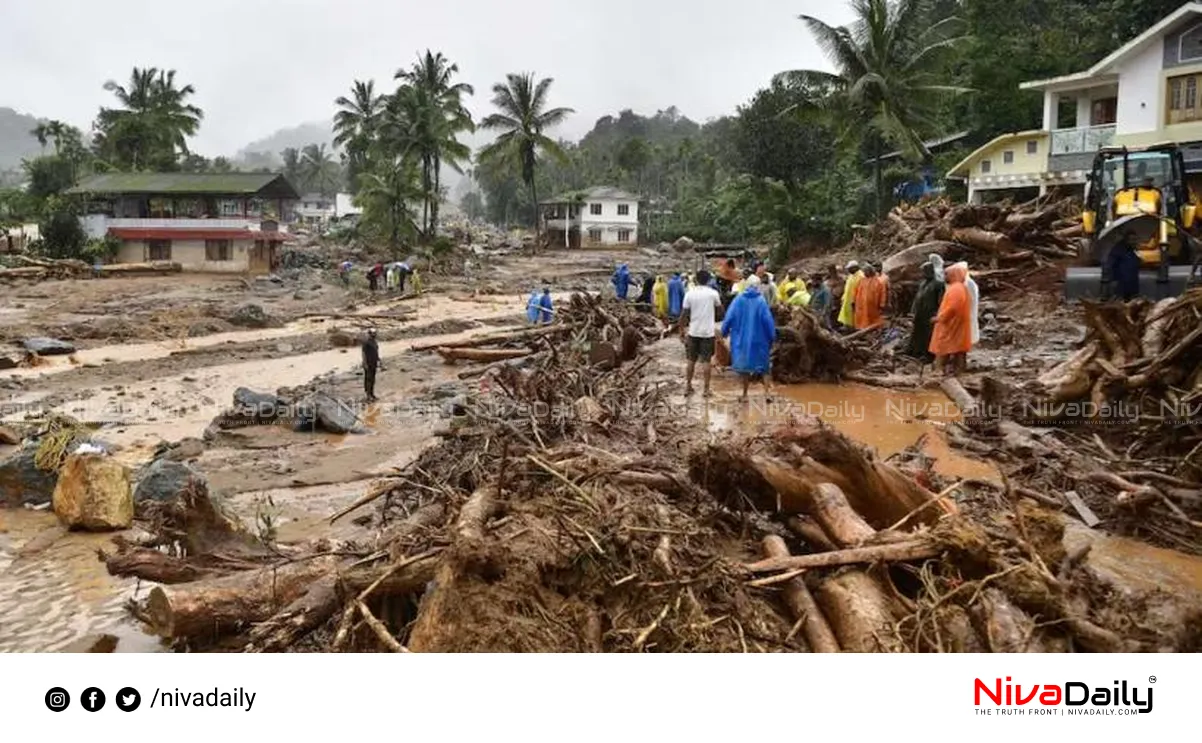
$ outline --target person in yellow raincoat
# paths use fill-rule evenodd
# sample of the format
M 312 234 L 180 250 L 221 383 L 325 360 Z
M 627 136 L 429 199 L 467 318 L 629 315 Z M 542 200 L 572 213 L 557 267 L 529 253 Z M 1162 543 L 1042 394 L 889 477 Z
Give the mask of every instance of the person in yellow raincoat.
M 804 281 L 790 282 L 789 291 L 785 300 L 785 303 L 791 306 L 809 307 L 811 300 L 811 295 L 806 286 Z
M 839 323 L 848 328 L 855 328 L 855 318 L 853 306 L 857 288 L 862 276 L 858 262 L 853 260 L 846 265 L 847 277 L 842 298 L 841 310 L 838 317 Z
M 777 287 L 777 300 L 782 303 L 786 302 L 790 295 L 789 290 L 797 285 L 792 272 L 786 272 L 782 281 Z M 800 285 L 804 288 L 804 282 Z
M 668 315 L 669 301 L 667 284 L 664 280 L 662 275 L 657 275 L 652 291 L 654 312 L 656 316 L 662 319 L 666 319 Z

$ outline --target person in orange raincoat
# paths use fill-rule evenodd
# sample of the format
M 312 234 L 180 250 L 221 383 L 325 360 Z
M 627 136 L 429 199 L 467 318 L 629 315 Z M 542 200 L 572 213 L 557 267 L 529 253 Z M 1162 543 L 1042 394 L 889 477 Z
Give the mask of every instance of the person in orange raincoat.
M 967 264 L 957 262 L 946 270 L 947 287 L 935 318 L 929 351 L 936 356 L 936 367 L 946 375 L 950 364 L 951 375 L 956 375 L 966 367 L 966 355 L 972 348 L 971 315 L 971 302 L 965 282 L 967 275 Z
M 855 294 L 853 302 L 855 329 L 860 330 L 879 326 L 884 323 L 883 312 L 887 298 L 887 285 L 882 277 L 877 274 L 875 268 L 870 265 L 866 265 L 863 270 L 863 277 L 855 287 Z

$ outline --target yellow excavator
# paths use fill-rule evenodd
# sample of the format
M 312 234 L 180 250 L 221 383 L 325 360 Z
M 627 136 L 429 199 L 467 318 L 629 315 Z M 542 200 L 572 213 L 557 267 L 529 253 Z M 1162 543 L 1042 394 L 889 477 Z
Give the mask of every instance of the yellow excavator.
M 1108 268 L 1110 250 L 1129 237 L 1134 239 L 1141 260 L 1140 295 L 1156 299 L 1179 295 L 1193 282 L 1202 278 L 1196 262 L 1202 257 L 1202 245 L 1191 235 L 1198 207 L 1197 191 L 1188 182 L 1184 158 L 1179 146 L 1170 143 L 1141 148 L 1103 147 L 1096 154 L 1087 184 L 1082 223 L 1087 239 L 1082 256 L 1082 265 L 1068 269 L 1065 284 L 1066 299 L 1109 298 L 1113 290 Z

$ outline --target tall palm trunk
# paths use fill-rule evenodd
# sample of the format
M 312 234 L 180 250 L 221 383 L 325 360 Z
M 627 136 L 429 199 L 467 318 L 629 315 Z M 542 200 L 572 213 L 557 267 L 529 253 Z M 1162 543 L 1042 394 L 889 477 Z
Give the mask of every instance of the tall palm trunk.
M 876 220 L 882 219 L 882 202 L 883 176 L 881 164 L 882 150 L 882 137 L 878 134 L 873 134 L 873 140 L 874 158 L 873 162 L 874 180 L 874 209 Z
M 430 166 L 428 157 L 423 156 L 422 175 L 422 182 L 424 194 L 423 203 L 422 233 L 428 241 L 429 229 L 429 214 L 430 202 L 429 198 L 430 180 Z
M 537 187 L 536 178 L 532 178 L 530 184 L 532 194 L 534 214 L 535 240 L 535 245 L 537 250 L 541 236 L 540 227 L 541 229 L 539 214 L 538 194 Z
M 438 216 L 440 204 L 440 181 L 441 159 L 439 155 L 435 154 L 433 161 L 433 193 L 431 196 L 431 206 L 430 233 L 429 237 L 432 241 L 437 234 L 438 220 Z

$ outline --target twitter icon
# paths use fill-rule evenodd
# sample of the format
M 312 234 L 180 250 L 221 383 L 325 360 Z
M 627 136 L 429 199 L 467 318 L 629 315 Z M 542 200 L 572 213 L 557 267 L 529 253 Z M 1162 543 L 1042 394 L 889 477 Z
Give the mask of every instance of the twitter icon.
M 125 687 L 120 690 L 116 696 L 116 703 L 119 709 L 126 712 L 131 712 L 136 710 L 140 705 L 140 694 L 134 687 Z

